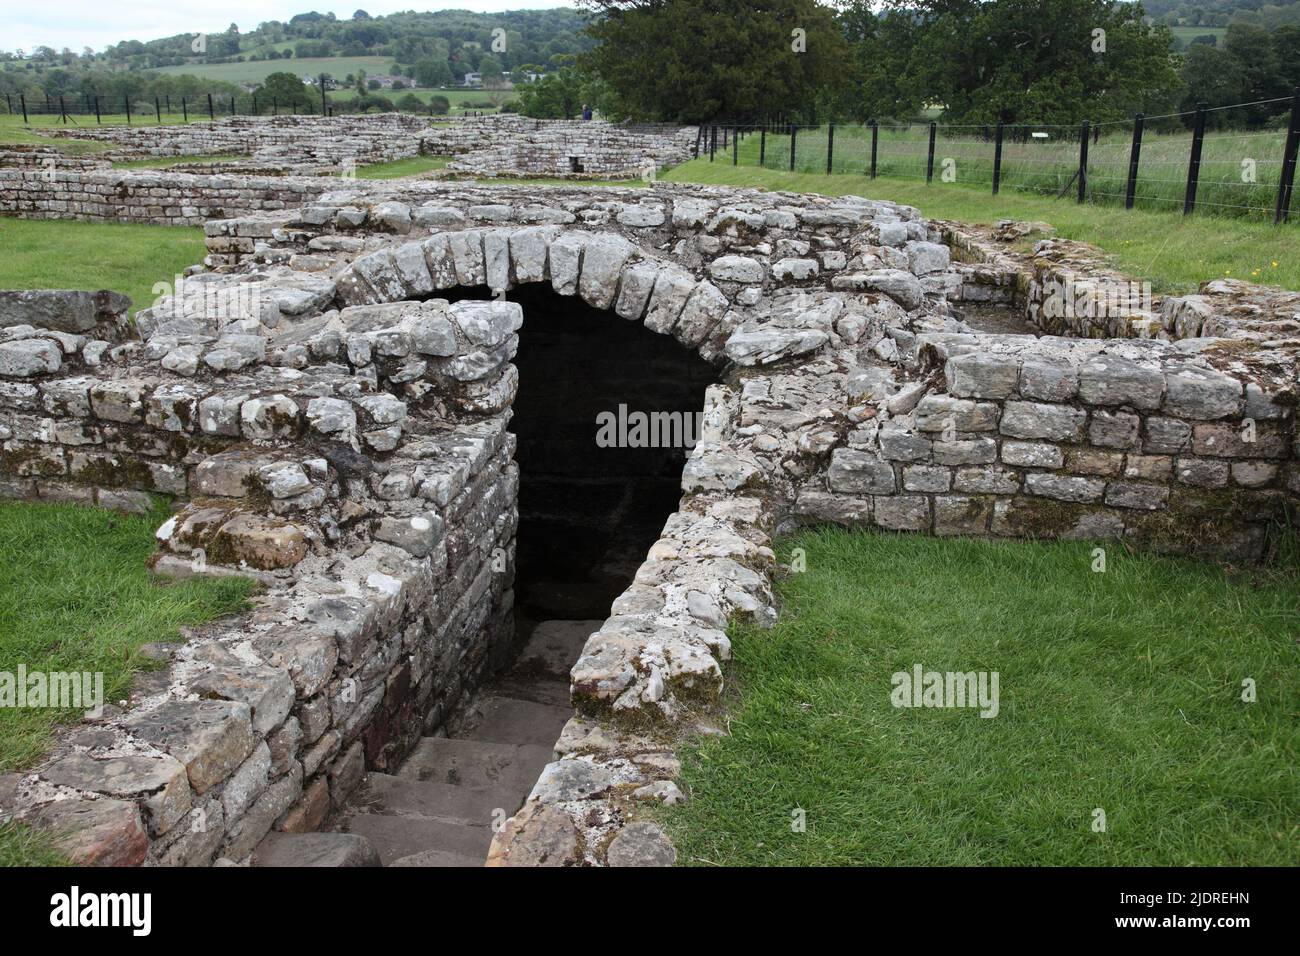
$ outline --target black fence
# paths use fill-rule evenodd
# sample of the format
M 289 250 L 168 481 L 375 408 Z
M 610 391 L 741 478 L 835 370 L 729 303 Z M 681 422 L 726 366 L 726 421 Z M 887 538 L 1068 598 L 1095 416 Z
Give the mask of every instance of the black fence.
M 287 105 L 274 97 L 256 94 L 224 94 L 168 95 L 153 97 L 101 96 L 82 94 L 37 98 L 30 98 L 22 94 L 4 94 L 3 107 L 11 116 L 21 116 L 25 125 L 35 117 L 54 117 L 59 125 L 117 124 L 210 121 L 235 115 L 321 114 L 321 106 L 308 107 L 305 101 Z M 325 103 L 326 112 L 332 112 L 331 104 Z
M 694 153 L 711 161 L 795 172 L 889 177 L 986 187 L 995 195 L 1005 189 L 1133 208 L 1180 209 L 1185 216 L 1199 210 L 1215 214 L 1289 221 L 1300 137 L 1300 91 L 1294 97 L 1146 117 L 1140 113 L 1131 120 L 1070 126 L 1047 124 L 941 125 L 935 122 L 801 125 L 774 121 L 751 124 L 711 124 L 700 127 Z M 1247 109 L 1290 102 L 1290 114 L 1277 129 L 1232 129 Z

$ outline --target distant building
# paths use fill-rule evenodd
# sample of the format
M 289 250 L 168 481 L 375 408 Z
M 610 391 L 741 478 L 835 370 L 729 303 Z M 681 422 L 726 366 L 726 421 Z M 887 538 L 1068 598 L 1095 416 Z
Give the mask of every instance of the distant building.
M 478 72 L 467 72 L 464 76 L 462 86 L 467 87 L 482 87 L 482 74 Z

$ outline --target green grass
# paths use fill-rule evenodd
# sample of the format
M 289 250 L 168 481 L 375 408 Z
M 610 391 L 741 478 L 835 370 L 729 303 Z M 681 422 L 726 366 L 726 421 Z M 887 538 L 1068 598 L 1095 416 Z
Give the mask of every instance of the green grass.
M 152 157 L 145 159 L 112 163 L 114 169 L 144 169 L 167 168 L 181 164 L 227 162 L 247 160 L 249 156 L 233 155 L 187 155 L 183 156 Z
M 50 831 L 36 830 L 13 822 L 0 824 L 0 867 L 50 867 L 72 865 L 56 848 L 54 835 Z
M 173 283 L 186 267 L 202 260 L 205 254 L 202 228 L 49 220 L 0 219 L 0 289 L 111 289 L 131 296 L 135 309 L 146 308 L 157 298 L 151 290 L 155 283 Z
M 1003 192 L 997 196 L 973 186 L 882 177 L 875 179 L 855 174 L 793 173 L 750 166 L 734 166 L 720 155 L 711 163 L 706 159 L 692 160 L 660 175 L 664 181 L 712 183 L 835 195 L 857 195 L 915 205 L 926 217 L 987 224 L 1003 218 L 1050 221 L 1061 237 L 1093 243 L 1108 253 L 1116 267 L 1135 278 L 1150 279 L 1156 292 L 1192 291 L 1203 280 L 1229 276 L 1289 289 L 1300 289 L 1300 229 L 1238 219 L 1121 208 L 1054 199 L 1027 193 Z
M 178 640 L 181 625 L 194 625 L 244 608 L 254 583 L 236 578 L 194 578 L 166 584 L 151 580 L 144 563 L 154 548 L 153 532 L 169 515 L 160 509 L 146 516 L 131 516 L 80 506 L 4 502 L 0 504 L 0 670 L 14 672 L 19 663 L 29 671 L 102 672 L 106 702 L 118 701 L 128 694 L 132 673 L 151 664 L 137 653 L 143 643 Z M 43 755 L 57 721 L 79 718 L 76 711 L 0 708 L 0 772 L 26 767 Z
M 1108 549 L 1105 573 L 1092 572 L 1091 544 L 998 542 L 818 530 L 779 543 L 785 561 L 795 546 L 806 551 L 807 570 L 779 582 L 782 616 L 772 631 L 735 627 L 729 735 L 695 745 L 683 755 L 689 803 L 662 812 L 686 865 L 1243 865 L 1300 863 L 1300 778 L 1297 774 L 1297 633 L 1300 629 L 1300 567 L 1293 555 L 1269 573 L 1231 574 L 1217 566 Z M 891 676 L 919 664 L 937 671 L 998 671 L 1001 711 L 989 720 L 972 710 L 895 708 L 890 702 Z M 1256 681 L 1257 703 L 1241 701 L 1243 678 Z M 795 809 L 806 812 L 806 833 L 792 830 Z M 1092 830 L 1097 807 L 1107 815 L 1105 833 Z
M 393 64 L 392 58 L 383 56 L 298 58 L 216 64 L 196 63 L 161 68 L 156 71 L 163 74 L 186 75 L 232 83 L 259 82 L 275 72 L 288 72 L 300 77 L 307 74 L 315 78 L 324 72 L 340 83 L 348 73 L 355 74 L 362 69 L 369 75 L 387 75 Z
M 445 167 L 451 157 L 437 156 L 417 156 L 398 160 L 361 166 L 357 168 L 357 179 L 394 179 L 415 176 Z
M 1203 143 L 1197 196 L 1198 214 L 1235 217 L 1272 222 L 1285 137 L 1281 129 L 1251 132 L 1209 131 Z M 1024 192 L 1052 197 L 1069 190 L 1079 163 L 1079 131 L 1077 127 L 1030 127 L 1048 135 L 1046 140 L 1022 143 L 1007 135 L 1002 152 L 1001 187 L 1005 193 Z M 1145 130 L 1135 191 L 1136 208 L 1182 212 L 1192 134 L 1187 129 L 1159 132 L 1152 126 Z M 941 129 L 936 140 L 934 177 L 991 190 L 994 159 L 993 128 L 987 126 L 988 140 L 983 139 L 979 128 L 969 127 L 959 132 Z M 1090 142 L 1088 160 L 1088 197 L 1094 203 L 1123 207 L 1132 132 L 1126 125 L 1104 125 L 1099 140 Z M 925 182 L 929 128 L 919 122 L 908 127 L 880 127 L 877 152 L 877 175 Z M 832 171 L 862 175 L 870 170 L 870 128 L 859 126 L 835 128 Z M 743 135 L 739 148 L 740 165 L 757 166 L 761 156 L 768 169 L 789 170 L 790 135 L 769 134 L 764 148 L 759 134 Z M 800 128 L 796 140 L 796 172 L 825 173 L 827 166 L 828 128 Z M 1256 183 L 1243 182 L 1243 160 L 1253 160 Z

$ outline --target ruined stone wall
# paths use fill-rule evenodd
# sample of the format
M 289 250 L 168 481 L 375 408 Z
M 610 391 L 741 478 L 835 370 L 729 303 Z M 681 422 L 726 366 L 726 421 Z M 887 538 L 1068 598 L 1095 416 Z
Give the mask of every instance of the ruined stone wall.
M 394 113 L 357 116 L 323 117 L 313 116 L 233 117 L 214 123 L 128 127 L 95 127 L 50 131 L 48 136 L 102 142 L 114 147 L 102 158 L 116 161 L 164 156 L 248 156 L 248 160 L 224 161 L 219 168 L 251 175 L 323 175 L 337 172 L 349 164 L 354 166 L 424 155 L 456 155 L 452 170 L 477 175 L 527 175 L 601 177 L 615 175 L 640 175 L 650 163 L 661 169 L 688 160 L 696 135 L 695 128 L 653 125 L 611 124 L 599 121 L 536 120 L 509 114 L 439 119 Z
M 426 152 L 457 155 L 447 170 L 477 176 L 543 176 L 549 178 L 585 178 L 640 177 L 651 166 L 659 170 L 687 161 L 698 133 L 694 127 L 624 125 L 591 121 L 537 120 L 514 116 L 493 116 L 467 119 L 449 125 L 431 128 L 422 134 Z
M 322 117 L 317 116 L 231 117 L 218 121 L 171 125 L 113 126 L 65 129 L 45 133 L 51 137 L 92 141 L 112 145 L 113 149 L 106 155 L 114 160 L 180 156 L 248 156 L 263 163 L 277 162 L 306 171 L 313 167 L 336 167 L 349 160 L 362 164 L 407 157 L 418 153 L 419 132 L 428 121 L 416 116 L 396 113 L 360 116 Z
M 376 768 L 403 748 L 406 648 L 423 646 L 445 616 L 404 617 L 446 587 L 459 637 L 436 636 L 431 656 L 466 653 L 510 605 L 515 475 L 507 423 L 519 380 L 513 357 L 523 312 L 509 301 L 445 303 L 444 289 L 495 294 L 538 283 L 689 347 L 721 371 L 706 393 L 702 433 L 683 470 L 681 505 L 571 672 L 574 716 L 526 804 L 495 839 L 494 864 L 670 862 L 671 852 L 643 805 L 674 799 L 678 741 L 717 724 L 732 619 L 773 620 L 771 534 L 812 521 L 923 532 L 1110 540 L 1234 559 L 1259 556 L 1300 494 L 1295 418 L 1299 343 L 1282 316 L 1256 315 L 1256 329 L 1278 321 L 1276 338 L 1104 339 L 982 333 L 948 306 L 967 275 L 916 210 L 884 202 L 660 184 L 644 190 L 383 183 L 329 193 L 299 208 L 208 223 L 209 271 L 136 318 L 143 342 L 95 343 L 18 325 L 0 332 L 0 382 L 22 430 L 4 439 L 6 489 L 30 496 L 46 487 L 136 492 L 155 487 L 150 463 L 183 469 L 188 506 L 160 531 L 159 571 L 193 570 L 196 551 L 207 573 L 256 572 L 274 584 L 266 605 L 215 643 L 196 638 L 177 653 L 166 690 L 109 719 L 107 737 L 76 741 L 19 782 L 17 804 L 25 820 L 56 811 L 54 794 L 82 800 L 119 752 L 185 768 L 188 799 L 212 819 L 216 786 L 227 821 L 209 843 L 157 830 L 145 852 L 158 860 L 242 858 L 259 830 L 318 822 L 326 793 L 346 792 L 363 756 Z M 339 748 L 326 769 L 300 746 L 285 760 L 277 727 L 318 728 L 323 695 Z M 159 707 L 210 707 L 213 697 L 227 706 L 200 735 L 170 739 L 148 715 Z M 150 787 L 113 795 L 115 820 L 151 826 Z M 259 643 L 264 629 L 308 627 L 313 650 L 285 654 Z M 73 470 L 73 460 L 94 452 L 142 468 Z M 296 670 L 334 675 L 296 690 L 287 712 L 281 702 Z M 49 768 L 73 754 L 89 772 L 74 780 Z M 266 754 L 247 731 L 266 715 Z M 261 795 L 248 805 L 241 795 L 249 778 Z
M 35 773 L 0 780 L 0 811 L 66 833 L 64 848 L 78 863 L 205 865 L 218 858 L 245 861 L 268 831 L 311 831 L 344 803 L 367 769 L 392 768 L 421 736 L 430 733 L 510 648 L 517 480 L 506 414 L 482 414 L 460 422 L 414 410 L 430 392 L 415 355 L 447 355 L 458 343 L 494 339 L 501 364 L 507 361 L 519 308 L 495 303 L 413 307 L 407 351 L 396 351 L 383 309 L 346 310 L 304 337 L 297 351 L 267 353 L 265 340 L 237 322 L 195 348 L 185 313 L 153 309 L 154 333 L 146 344 L 119 322 L 127 303 L 104 294 L 48 293 L 0 302 L 8 320 L 23 308 L 38 325 L 10 323 L 0 333 L 0 494 L 29 500 L 82 502 L 144 513 L 154 493 L 189 502 L 160 528 L 153 570 L 163 575 L 236 574 L 256 576 L 267 586 L 251 616 L 213 624 L 175 652 L 170 668 L 140 680 L 125 711 L 110 706 L 101 719 L 85 721 Z M 118 330 L 111 340 L 91 337 L 105 328 Z
M 298 206 L 329 190 L 340 188 L 341 181 L 321 178 L 193 175 L 167 171 L 86 171 L 68 167 L 61 160 L 53 171 L 31 166 L 0 168 L 0 215 L 37 219 L 71 219 L 141 223 L 157 225 L 200 225 L 213 218 Z

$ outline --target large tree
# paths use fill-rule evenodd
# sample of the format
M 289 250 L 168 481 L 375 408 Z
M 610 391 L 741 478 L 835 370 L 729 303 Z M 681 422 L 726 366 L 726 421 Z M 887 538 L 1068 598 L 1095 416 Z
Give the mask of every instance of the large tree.
M 817 89 L 834 81 L 848 50 L 831 8 L 813 0 L 582 0 L 601 16 L 587 31 L 600 44 L 588 56 L 588 64 L 611 86 L 619 111 L 635 119 L 693 122 L 715 118 L 738 119 L 783 111 L 793 115 L 813 111 Z
M 1171 52 L 1171 37 L 1167 27 L 1145 23 L 1141 4 L 1094 0 L 889 0 L 883 14 L 873 14 L 869 0 L 855 0 L 845 17 L 859 32 L 857 67 L 863 102 L 874 112 L 892 115 L 924 104 L 942 107 L 946 121 L 975 123 L 1010 122 L 1073 123 L 1084 119 L 1102 120 L 1117 119 L 1170 104 L 1179 86 Z

